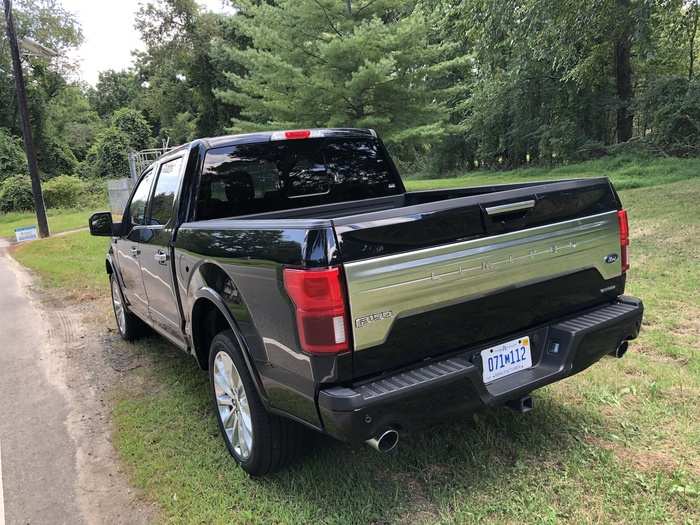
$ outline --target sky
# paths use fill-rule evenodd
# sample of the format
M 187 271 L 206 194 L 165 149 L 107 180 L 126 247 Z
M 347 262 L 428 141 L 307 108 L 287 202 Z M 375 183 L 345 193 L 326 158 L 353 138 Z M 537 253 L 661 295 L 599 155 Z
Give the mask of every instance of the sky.
M 132 61 L 131 51 L 144 48 L 137 31 L 133 27 L 135 14 L 143 0 L 62 0 L 62 5 L 77 16 L 82 28 L 84 39 L 83 45 L 71 55 L 79 62 L 81 79 L 93 85 L 97 82 L 99 72 L 108 69 L 118 70 L 128 68 Z M 198 0 L 199 4 L 212 11 L 219 12 L 232 12 L 225 0 Z

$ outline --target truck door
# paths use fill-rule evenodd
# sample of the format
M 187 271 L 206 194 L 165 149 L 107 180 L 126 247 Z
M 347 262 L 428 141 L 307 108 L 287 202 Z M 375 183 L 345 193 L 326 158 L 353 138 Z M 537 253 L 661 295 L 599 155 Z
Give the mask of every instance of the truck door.
M 148 301 L 142 278 L 139 260 L 141 256 L 141 241 L 145 226 L 147 204 L 154 176 L 154 171 L 151 167 L 141 178 L 126 209 L 126 213 L 122 220 L 125 225 L 125 234 L 117 239 L 116 246 L 117 258 L 122 279 L 123 291 L 131 310 L 142 318 L 146 319 L 148 315 Z
M 144 286 L 148 300 L 148 308 L 151 321 L 162 331 L 180 341 L 184 340 L 182 330 L 180 310 L 177 297 L 176 283 L 174 279 L 170 243 L 176 223 L 175 205 L 183 176 L 185 164 L 183 155 L 177 157 L 160 161 L 155 186 L 148 210 L 148 224 L 142 235 L 140 263 Z

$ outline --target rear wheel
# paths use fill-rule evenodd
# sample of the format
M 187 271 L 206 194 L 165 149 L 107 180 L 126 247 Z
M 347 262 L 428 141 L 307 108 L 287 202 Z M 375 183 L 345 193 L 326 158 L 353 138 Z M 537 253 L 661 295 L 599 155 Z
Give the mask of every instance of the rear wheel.
M 126 304 L 118 282 L 114 274 L 110 274 L 110 282 L 113 306 L 117 327 L 121 337 L 125 340 L 132 341 L 142 336 L 144 332 L 145 327 L 142 321 L 130 312 Z
M 267 474 L 280 469 L 298 456 L 301 448 L 303 427 L 299 424 L 267 412 L 263 406 L 232 331 L 228 330 L 217 335 L 212 342 L 210 349 L 209 370 L 211 389 L 219 427 L 229 452 L 235 460 L 245 471 L 254 476 Z

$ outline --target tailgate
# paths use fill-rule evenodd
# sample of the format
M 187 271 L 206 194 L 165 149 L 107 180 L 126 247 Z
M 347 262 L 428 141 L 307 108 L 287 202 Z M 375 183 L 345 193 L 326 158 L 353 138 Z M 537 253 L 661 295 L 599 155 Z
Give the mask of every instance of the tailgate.
M 615 298 L 625 290 L 619 257 L 607 257 L 620 251 L 617 211 L 619 202 L 607 179 L 551 183 L 415 205 L 393 210 L 334 220 L 348 287 L 354 346 L 354 368 L 356 377 L 387 370 L 525 329 Z

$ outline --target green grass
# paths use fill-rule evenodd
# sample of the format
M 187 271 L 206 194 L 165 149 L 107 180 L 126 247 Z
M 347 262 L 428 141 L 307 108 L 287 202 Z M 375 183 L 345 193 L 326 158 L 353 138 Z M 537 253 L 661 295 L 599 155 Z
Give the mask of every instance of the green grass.
M 92 237 L 87 230 L 18 245 L 14 250 L 13 255 L 19 262 L 41 275 L 44 284 L 53 287 L 65 288 L 81 296 L 101 294 L 108 289 L 108 282 L 105 271 L 105 257 L 109 243 L 109 239 L 102 237 Z
M 700 523 L 700 359 L 696 349 L 700 331 L 700 180 L 696 179 L 623 191 L 620 196 L 630 212 L 632 235 L 632 266 L 627 292 L 644 298 L 646 309 L 643 331 L 623 360 L 605 359 L 584 373 L 536 392 L 534 412 L 522 416 L 503 409 L 455 419 L 432 431 L 403 438 L 396 455 L 380 455 L 366 447 L 352 448 L 322 437 L 309 440 L 307 457 L 290 469 L 264 480 L 251 480 L 232 464 L 219 437 L 206 389 L 206 378 L 191 359 L 154 336 L 135 346 L 124 344 L 123 351 L 138 352 L 148 364 L 131 372 L 129 387 L 120 392 L 114 413 L 115 444 L 135 484 L 162 507 L 162 521 L 176 523 L 634 523 Z M 21 246 L 15 255 L 25 264 L 37 270 L 51 284 L 78 289 L 94 279 L 106 284 L 102 268 L 105 242 L 82 233 Z M 519 171 L 506 180 L 501 173 L 493 177 L 500 182 L 523 179 Z M 677 171 L 651 175 L 664 182 Z M 580 176 L 571 166 L 566 176 Z M 417 181 L 426 185 L 444 181 Z
M 636 157 L 618 156 L 551 168 L 536 167 L 507 171 L 476 171 L 457 177 L 438 179 L 407 179 L 406 184 L 409 190 L 419 190 L 520 182 L 571 178 L 608 176 L 613 182 L 618 190 L 655 186 L 700 177 L 700 158 L 689 159 L 669 158 L 641 159 Z
M 50 233 L 57 233 L 75 229 L 87 227 L 90 211 L 82 210 L 49 209 L 47 211 Z M 11 213 L 0 214 L 0 237 L 10 237 L 14 238 L 15 234 L 14 230 L 20 227 L 37 225 L 36 216 L 34 212 L 13 212 Z

